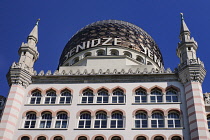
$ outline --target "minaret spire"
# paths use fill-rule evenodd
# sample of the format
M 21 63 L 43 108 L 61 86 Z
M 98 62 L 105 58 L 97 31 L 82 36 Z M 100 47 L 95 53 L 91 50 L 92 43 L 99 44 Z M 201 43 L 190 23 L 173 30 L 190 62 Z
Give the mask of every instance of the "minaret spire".
M 190 38 L 190 31 L 187 26 L 184 20 L 184 18 L 183 13 L 180 13 L 181 17 L 181 23 L 180 34 L 180 38 L 181 42 L 185 41 L 184 42 L 189 40 Z
M 27 39 L 29 43 L 30 42 L 33 40 L 35 43 L 36 45 L 38 41 L 38 24 L 40 20 L 41 19 L 37 19 L 37 21 L 34 27 L 30 33 Z

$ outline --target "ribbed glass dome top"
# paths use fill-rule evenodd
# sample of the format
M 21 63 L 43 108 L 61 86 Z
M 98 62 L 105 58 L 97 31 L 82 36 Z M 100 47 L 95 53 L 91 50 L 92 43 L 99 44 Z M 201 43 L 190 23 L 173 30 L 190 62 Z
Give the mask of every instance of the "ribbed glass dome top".
M 128 22 L 117 20 L 105 20 L 101 21 L 98 21 L 88 25 L 81 29 L 69 40 L 64 49 L 60 58 L 59 65 L 63 65 L 65 61 L 69 58 L 73 56 L 78 52 L 72 50 L 76 49 L 77 45 L 81 45 L 85 43 L 84 42 L 88 44 L 88 40 L 90 44 L 92 40 L 101 38 L 101 42 L 104 38 L 121 38 L 121 43 L 117 45 L 123 47 L 129 47 L 127 48 L 132 49 L 142 53 L 146 54 L 154 59 L 153 57 L 154 57 L 161 62 L 163 67 L 163 62 L 162 55 L 157 45 L 150 35 L 144 31 L 144 30 L 137 26 Z M 103 44 L 102 43 L 97 46 L 103 46 Z M 85 49 L 92 48 L 90 47 L 89 47 Z

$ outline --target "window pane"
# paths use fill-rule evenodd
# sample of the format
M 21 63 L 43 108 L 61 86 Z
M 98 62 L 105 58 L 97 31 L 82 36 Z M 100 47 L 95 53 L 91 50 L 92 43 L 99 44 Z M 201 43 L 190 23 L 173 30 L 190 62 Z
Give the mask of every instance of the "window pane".
M 61 122 L 62 121 L 56 121 L 55 128 L 60 128 Z
M 65 97 L 60 97 L 60 104 L 63 104 L 65 100 Z
M 108 103 L 108 97 L 103 97 L 103 103 Z
M 158 120 L 159 127 L 164 127 L 164 121 L 162 120 Z
M 118 128 L 123 128 L 123 120 L 118 120 Z
M 61 128 L 67 128 L 67 121 L 63 121 L 62 124 Z
M 157 102 L 162 102 L 162 96 L 157 96 Z
M 88 97 L 88 103 L 93 103 L 93 97 Z
M 145 96 L 141 96 L 142 100 L 142 102 L 147 102 L 147 97 Z
M 44 128 L 45 125 L 45 121 L 41 121 L 40 124 L 40 128 Z
M 117 103 L 117 97 L 112 97 L 112 103 Z
M 175 120 L 175 127 L 181 127 L 180 122 L 180 120 Z
M 142 126 L 143 128 L 147 127 L 147 120 L 142 120 Z
M 97 97 L 97 103 L 102 103 L 102 97 Z
M 119 97 L 119 103 L 124 103 L 124 95 L 123 97 Z
M 135 103 L 140 103 L 140 96 L 135 96 Z
M 115 128 L 116 126 L 116 121 L 111 121 L 111 128 Z
M 25 121 L 24 129 L 25 128 L 29 128 L 30 121 Z
M 135 120 L 135 128 L 140 128 L 140 120 Z
M 152 127 L 155 128 L 157 127 L 157 121 L 156 120 L 152 120 L 151 123 L 152 123 Z
M 87 101 L 87 97 L 82 97 L 82 103 L 86 103 Z
M 178 102 L 178 97 L 177 96 L 173 96 L 173 102 Z
M 98 120 L 95 121 L 95 126 L 93 127 L 97 128 L 100 128 L 100 121 Z
M 79 125 L 78 128 L 83 128 L 84 126 L 84 121 L 79 121 Z
M 91 122 L 92 121 L 86 121 L 86 125 L 85 128 L 90 128 Z
M 101 128 L 106 128 L 107 126 L 107 121 L 105 119 L 103 122 L 102 120 L 102 124 Z
M 156 96 L 150 96 L 151 102 L 156 102 L 155 97 Z

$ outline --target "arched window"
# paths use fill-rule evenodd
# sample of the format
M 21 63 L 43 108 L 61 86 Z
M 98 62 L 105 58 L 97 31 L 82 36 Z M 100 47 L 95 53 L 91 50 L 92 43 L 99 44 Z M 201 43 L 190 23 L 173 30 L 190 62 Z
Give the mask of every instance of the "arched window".
M 66 112 L 59 112 L 57 115 L 56 119 L 55 128 L 67 128 L 68 124 L 68 116 Z
M 97 56 L 104 56 L 105 55 L 105 51 L 103 50 L 98 50 L 97 52 Z
M 53 140 L 62 140 L 64 139 L 60 136 L 56 136 L 56 138 L 55 136 Z
M 100 111 L 102 112 L 97 112 L 96 114 L 94 128 L 107 128 L 107 116 L 106 112 Z
M 108 96 L 108 91 L 105 89 L 101 89 L 99 90 L 97 96 L 98 94 L 97 99 L 97 103 L 108 103 L 109 95 Z
M 143 103 L 147 102 L 147 97 L 146 90 L 145 90 L 141 88 L 140 88 L 136 90 L 135 93 L 135 103 Z
M 113 112 L 111 116 L 111 128 L 123 128 L 124 126 L 123 120 L 123 116 L 121 112 Z
M 40 122 L 40 128 L 51 128 L 52 116 L 51 112 L 43 112 L 42 115 Z
M 124 54 L 125 56 L 132 57 L 132 54 L 129 52 L 125 51 Z
M 46 140 L 46 137 L 42 136 L 41 136 L 36 139 L 38 140 Z
M 36 113 L 34 112 L 28 112 L 26 115 L 26 120 L 25 121 L 24 128 L 35 128 L 36 120 Z
M 144 59 L 142 57 L 138 56 L 137 55 L 136 60 L 142 63 L 144 63 Z
M 146 137 L 142 136 L 138 136 L 136 140 L 146 140 Z
M 56 98 L 56 92 L 54 90 L 50 90 L 46 92 L 45 103 L 46 104 L 55 104 Z
M 85 112 L 81 113 L 79 120 L 78 127 L 79 128 L 91 128 L 91 114 L 88 112 Z
M 174 128 L 181 127 L 180 115 L 178 113 L 174 112 L 170 112 L 168 115 L 168 127 L 170 128 Z
M 148 120 L 147 113 L 142 111 L 138 111 L 135 115 L 135 128 L 147 128 Z
M 34 90 L 36 91 L 32 91 L 31 96 L 30 104 L 40 104 L 42 95 L 41 96 L 41 92 L 38 90 Z
M 210 129 L 210 115 L 207 116 L 208 129 Z
M 78 62 L 79 62 L 79 57 L 77 57 L 73 59 L 72 65 Z
M 178 95 L 176 90 L 170 89 L 166 92 L 166 102 L 178 102 Z
M 177 136 L 173 136 L 171 140 L 181 140 L 181 137 Z
M 23 136 L 22 138 L 21 136 L 21 140 L 29 140 L 31 139 L 27 136 Z
M 91 56 L 93 54 L 90 52 L 88 52 L 84 54 L 84 57 Z
M 93 103 L 93 101 L 94 95 L 92 90 L 88 89 L 84 90 L 82 94 L 82 98 L 81 103 Z
M 154 128 L 160 128 L 164 127 L 164 117 L 162 113 L 158 112 L 154 112 L 152 115 L 151 124 L 153 129 Z
M 153 139 L 156 140 L 163 140 L 165 139 L 161 136 L 157 136 Z
M 121 138 L 117 136 L 115 136 L 110 139 L 112 140 L 121 140 Z
M 119 51 L 117 50 L 111 50 L 111 55 L 114 56 L 118 56 L 119 55 Z
M 104 140 L 104 138 L 100 136 L 98 136 L 93 140 Z
M 61 93 L 60 102 L 58 103 L 63 104 L 70 104 L 71 102 L 71 92 L 68 90 L 63 90 Z
M 157 103 L 158 102 L 162 102 L 162 92 L 158 89 L 156 88 L 152 90 L 150 97 L 150 101 L 153 102 Z
M 119 89 L 115 89 L 113 92 L 112 97 L 112 103 L 124 103 L 125 99 L 124 97 L 124 93 L 123 90 Z
M 83 136 L 82 136 L 77 139 L 79 140 L 87 140 L 87 137 Z

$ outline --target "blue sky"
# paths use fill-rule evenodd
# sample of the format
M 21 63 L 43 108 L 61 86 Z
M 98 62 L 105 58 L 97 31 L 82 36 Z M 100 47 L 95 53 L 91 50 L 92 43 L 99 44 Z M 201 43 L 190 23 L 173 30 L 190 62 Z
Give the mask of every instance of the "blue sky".
M 54 71 L 57 67 L 59 58 L 66 43 L 77 31 L 86 25 L 99 20 L 115 19 L 130 22 L 140 27 L 150 34 L 157 43 L 162 53 L 165 65 L 165 68 L 170 68 L 173 70 L 179 64 L 179 60 L 176 54 L 176 48 L 179 41 L 180 19 L 179 13 L 183 11 L 185 20 L 192 35 L 198 43 L 197 56 L 204 62 L 206 70 L 210 72 L 210 64 L 209 60 L 210 48 L 209 42 L 210 38 L 210 0 L 204 0 L 199 1 L 195 0 L 117 0 L 38 0 L 34 1 L 28 0 L 0 0 L 0 49 L 0 88 L 1 86 L 0 94 L 5 96 L 8 94 L 9 88 L 6 78 L 6 75 L 12 63 L 19 60 L 18 50 L 22 42 L 26 42 L 26 38 L 34 26 L 35 22 L 39 17 L 41 20 L 39 26 L 39 35 L 38 50 L 40 54 L 39 58 L 35 64 L 35 70 L 39 71 L 42 70 L 46 71 L 49 70 Z M 203 85 L 203 92 L 210 92 L 208 85 L 210 81 L 210 75 L 208 72 Z

